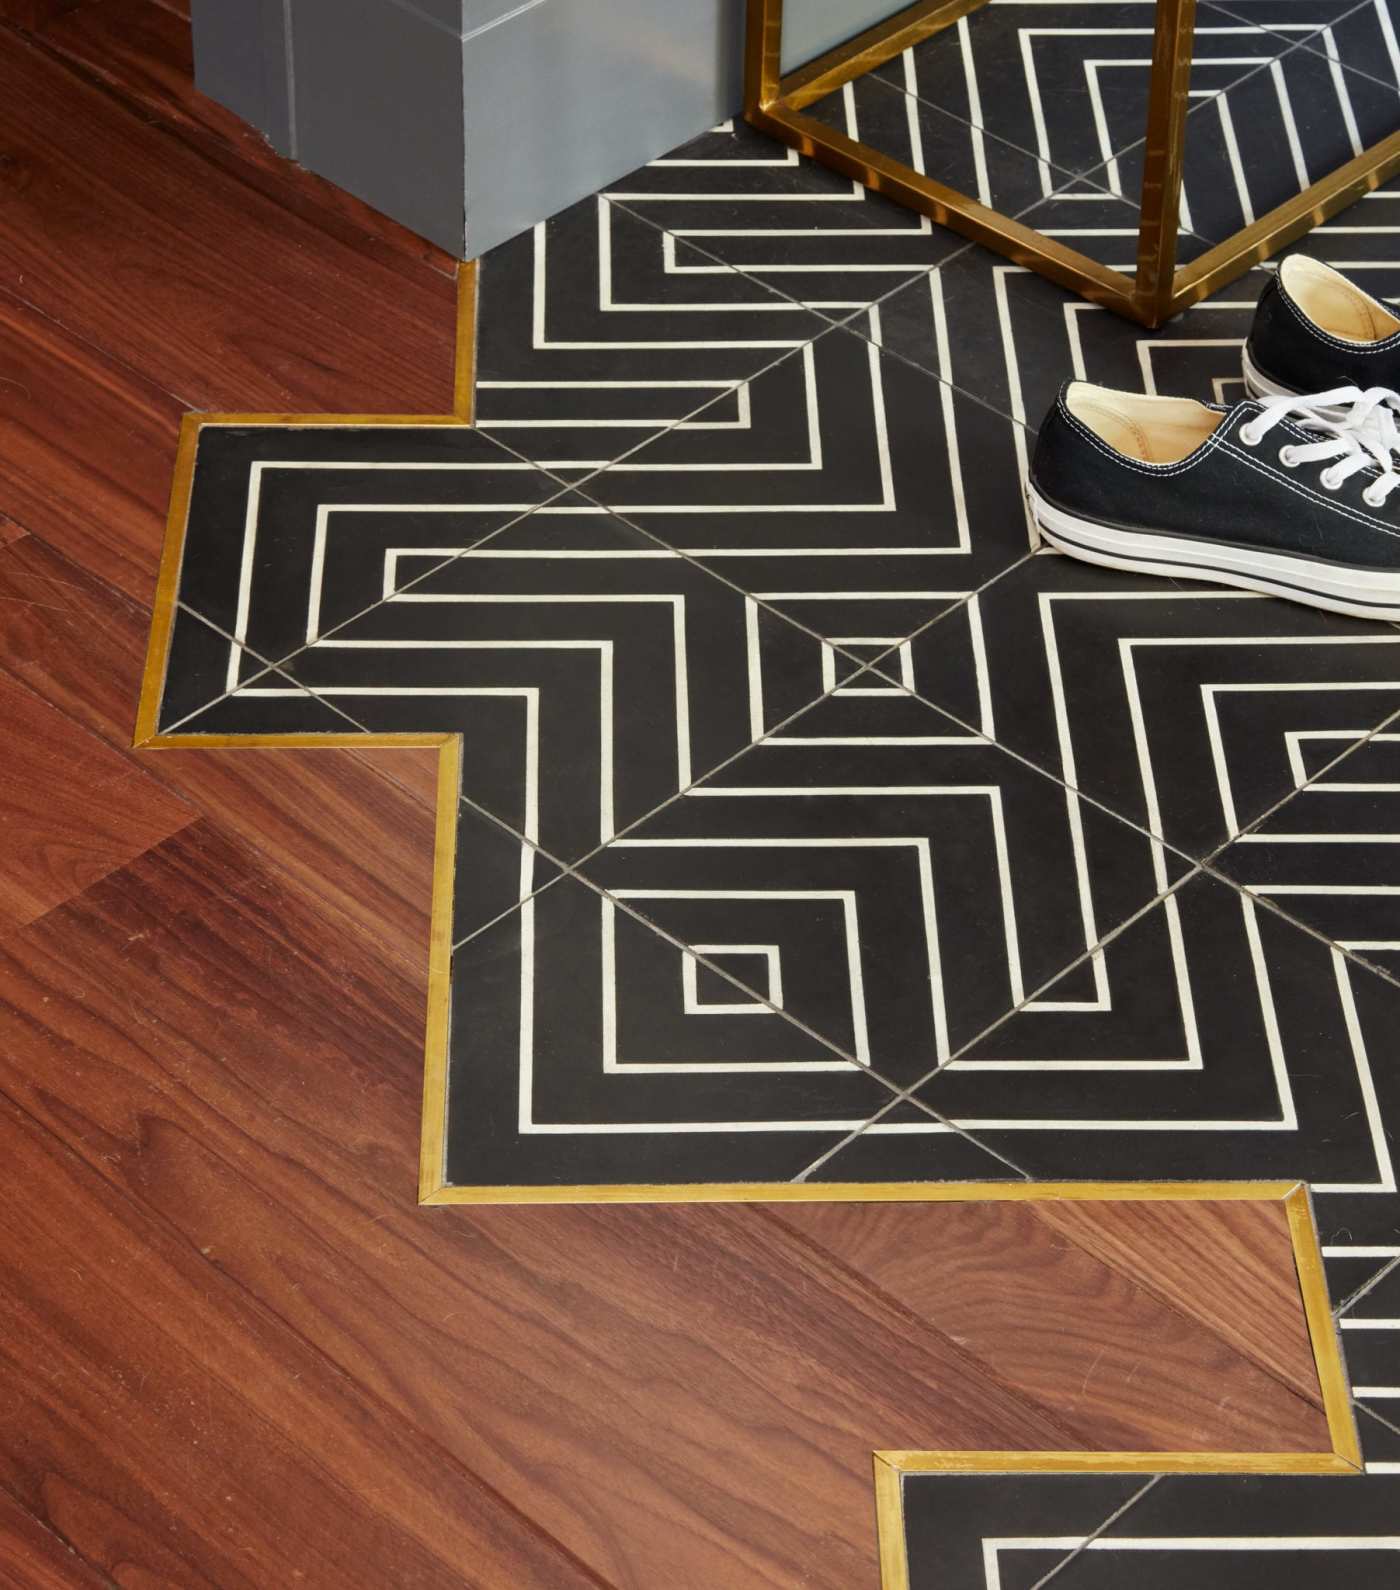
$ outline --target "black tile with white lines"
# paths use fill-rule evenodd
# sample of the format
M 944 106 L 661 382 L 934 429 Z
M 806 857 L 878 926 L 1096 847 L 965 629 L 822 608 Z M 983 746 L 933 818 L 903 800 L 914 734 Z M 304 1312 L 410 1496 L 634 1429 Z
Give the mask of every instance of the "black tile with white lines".
M 1038 1590 L 1042 1584 L 1065 1590 L 1177 1590 L 1188 1584 L 1201 1590 L 1276 1590 L 1285 1583 L 1315 1590 L 1391 1590 L 1400 1572 L 1400 1538 L 1395 1529 L 1396 1482 L 1376 1477 L 1167 1474 L 1149 1478 L 1128 1474 L 927 1474 L 902 1475 L 902 1507 L 907 1526 L 909 1586 L 919 1590 Z
M 1365 1480 L 1157 1480 L 1100 1539 L 1139 1516 L 1167 1546 L 1080 1545 L 1149 1481 L 1051 1486 L 1037 1503 L 1053 1555 L 1005 1555 L 1002 1584 L 1098 1585 L 1130 1549 L 1146 1572 L 1181 1576 L 1178 1536 L 1209 1537 L 1222 1506 L 1250 1513 L 1235 1536 L 1366 1533 L 1368 1498 L 1400 1459 L 1399 1209 L 1390 1145 L 1399 1116 L 1400 930 L 1394 911 L 1400 632 L 1223 591 L 1121 578 L 1033 550 L 1019 489 L 1036 422 L 1066 374 L 1210 397 L 1238 395 L 1238 349 L 1266 265 L 1156 333 L 1143 333 L 737 125 L 708 134 L 486 258 L 481 265 L 479 429 L 219 427 L 202 439 L 160 726 L 220 734 L 454 729 L 462 733 L 447 1146 L 449 1181 L 486 1188 L 827 1179 L 1301 1177 L 1314 1182 L 1326 1262 L 1361 1411 Z M 819 113 L 889 130 L 1043 224 L 1118 267 L 1132 264 L 1136 206 L 1064 173 L 1105 165 L 1099 128 L 1055 122 L 1069 95 L 1043 92 L 1044 138 L 1016 95 L 1002 93 L 978 138 L 960 51 L 945 86 L 921 55 L 843 93 Z M 1267 51 L 1308 50 L 1336 94 L 1328 43 L 1382 17 L 1304 1 L 1204 40 L 1212 89 L 1276 81 Z M 1008 0 L 956 32 L 1009 22 L 1042 86 L 1104 54 L 1104 27 L 1142 28 L 1142 5 L 1031 8 Z M 1394 185 L 1339 216 L 1298 245 L 1389 295 L 1400 289 Z M 1110 155 L 1130 148 L 1144 71 L 1098 69 Z M 951 1510 L 911 1535 L 911 1551 L 968 1549 L 981 1522 Z M 1254 1559 L 1195 1544 L 1199 1583 L 1253 1583 Z M 1252 0 L 1201 8 L 1205 28 L 1237 27 Z M 991 1485 L 1026 1519 L 1027 1476 Z

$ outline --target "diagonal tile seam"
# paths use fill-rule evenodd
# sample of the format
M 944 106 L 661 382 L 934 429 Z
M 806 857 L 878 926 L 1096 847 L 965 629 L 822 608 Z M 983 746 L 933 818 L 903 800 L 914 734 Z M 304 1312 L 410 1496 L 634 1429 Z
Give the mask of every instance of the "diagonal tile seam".
M 1332 1310 L 1334 1318 L 1339 1318 L 1348 1313 L 1376 1287 L 1400 1267 L 1400 1254 L 1381 1266 L 1370 1278 L 1348 1295 Z
M 1358 753 L 1378 735 L 1386 731 L 1400 719 L 1400 708 L 1385 719 L 1323 766 L 1308 781 L 1289 792 L 1270 808 L 1202 860 L 1203 869 L 1215 879 L 1229 884 L 1252 901 L 1269 909 L 1284 920 L 1308 933 L 1368 971 L 1400 987 L 1400 976 L 1377 964 L 1367 960 L 1356 952 L 1293 915 L 1270 896 L 1241 883 L 1218 870 L 1212 863 L 1242 835 L 1250 833 L 1274 813 L 1323 779 L 1334 767 Z
M 548 880 L 452 945 L 454 954 L 464 944 L 497 923 L 514 914 L 526 900 L 535 898 L 566 878 L 585 886 L 593 893 L 606 899 L 653 934 L 670 943 L 725 982 L 735 987 L 799 1030 L 847 1063 L 856 1073 L 868 1075 L 893 1094 L 899 1094 L 899 1085 L 841 1048 L 830 1039 L 801 1021 L 790 1012 L 771 1003 L 766 993 L 750 987 L 725 969 L 703 956 L 639 913 L 625 901 L 581 873 L 578 868 L 674 801 L 680 799 L 698 780 L 638 818 L 608 841 L 595 847 L 572 864 L 563 862 L 548 851 L 513 828 L 501 818 L 459 792 L 458 803 L 517 842 L 525 844 L 559 870 L 559 875 Z M 368 738 L 373 732 L 368 727 L 318 692 L 274 667 L 268 667 L 238 688 L 245 688 L 272 674 L 284 679 L 301 694 L 314 700 L 345 721 L 350 728 Z M 825 693 L 803 706 L 768 733 L 774 733 L 819 704 L 829 692 Z M 750 750 L 755 742 L 750 742 L 705 776 L 711 776 Z M 224 633 L 202 616 L 199 620 L 215 632 Z M 948 1122 L 943 1122 L 964 1137 L 969 1136 Z M 921 1104 L 926 1113 L 937 1114 Z
M 936 275 L 975 252 L 990 253 L 981 244 L 968 239 L 946 257 L 930 267 L 916 269 L 870 302 L 856 307 L 842 318 L 826 316 L 820 304 L 808 302 L 767 282 L 758 268 L 731 264 L 690 241 L 681 234 L 671 233 L 648 217 L 629 210 L 630 214 L 683 243 L 688 243 L 698 252 L 730 269 L 752 277 L 758 285 L 803 307 L 830 319 L 833 325 L 875 343 L 882 353 L 895 358 L 952 389 L 1000 418 L 1007 419 L 1027 430 L 1034 437 L 1035 429 L 1024 418 L 998 406 L 984 395 L 963 386 L 940 370 L 936 372 L 895 348 L 885 345 L 878 334 L 874 334 L 856 323 L 864 318 L 878 326 L 880 307 L 893 297 L 913 289 L 920 281 Z M 1039 196 L 1010 218 L 1022 221 L 1035 210 L 1068 192 L 1073 187 L 1094 187 L 1109 197 L 1119 197 L 1120 201 L 1135 211 L 1141 208 L 1135 201 L 1117 195 L 1086 177 L 1072 177 L 1049 194 Z M 1199 238 L 1201 242 L 1210 242 L 1207 238 L 1183 228 L 1179 231 L 1179 236 Z M 723 395 L 704 406 L 725 400 Z M 626 205 L 610 200 L 620 208 L 629 209 Z M 810 339 L 808 344 L 826 333 L 822 332 Z M 603 468 L 611 468 L 618 460 L 614 460 Z M 694 418 L 693 413 L 685 417 L 687 421 Z M 967 123 L 970 128 L 975 128 L 975 124 Z M 739 381 L 736 386 L 747 384 Z M 646 442 L 656 439 L 650 436 Z M 764 371 L 755 373 L 760 376 Z
M 697 556 L 678 547 L 637 523 L 586 490 L 586 484 L 614 467 L 633 452 L 648 446 L 667 432 L 663 431 L 650 436 L 627 454 L 588 475 L 579 483 L 570 483 L 517 454 L 505 444 L 490 440 L 533 469 L 560 483 L 561 489 L 480 537 L 469 546 L 460 549 L 411 579 L 394 585 L 393 589 L 318 635 L 315 641 L 305 642 L 277 659 L 270 659 L 228 633 L 225 628 L 181 599 L 176 604 L 180 610 L 197 619 L 262 665 L 263 671 L 282 670 L 321 643 L 389 603 L 401 598 L 403 594 L 472 555 L 541 512 L 553 509 L 573 494 L 590 503 L 593 512 L 604 518 L 611 518 L 705 575 L 757 604 L 761 609 L 783 625 L 803 633 L 823 645 L 829 645 L 862 672 L 868 659 L 850 651 L 703 562 Z M 261 677 L 259 673 L 216 695 L 160 731 L 163 735 L 176 732 L 193 718 L 255 683 Z M 1030 550 L 994 573 L 973 590 L 965 593 L 938 617 L 947 616 L 1028 558 Z M 789 350 L 764 368 L 765 372 L 802 354 L 806 347 L 842 329 L 833 325 L 826 328 L 800 347 Z M 714 405 L 725 401 L 725 394 L 702 403 L 690 416 L 667 427 L 667 431 Z M 903 639 L 911 639 L 928 626 L 919 626 Z M 924 376 L 936 381 L 940 379 L 924 371 Z
M 1315 54 L 1320 55 L 1344 69 L 1393 90 L 1398 87 L 1395 79 L 1382 78 L 1349 61 L 1343 60 L 1335 52 L 1335 41 L 1330 36 L 1333 30 L 1364 12 L 1376 11 L 1383 27 L 1389 26 L 1390 18 L 1383 8 L 1384 0 L 1378 7 L 1373 0 L 1360 0 L 1357 4 L 1327 22 L 1313 26 L 1311 32 L 1301 38 L 1291 41 Z M 1275 21 L 1260 22 L 1233 8 L 1234 0 L 1209 0 L 1214 8 L 1260 31 L 1270 32 L 1281 38 L 1287 38 Z M 1326 37 L 1326 47 L 1319 47 L 1317 41 Z
M 1097 1539 L 1139 1503 L 1155 1487 L 1167 1476 L 1160 1474 L 1152 1476 L 1145 1484 L 1112 1513 L 1077 1546 L 1031 1586 L 1029 1590 L 1040 1590 L 1050 1583 L 1088 1549 L 1091 1542 Z
M 993 737 L 989 737 L 945 706 L 940 706 L 907 686 L 879 666 L 887 658 L 899 650 L 897 645 L 867 661 L 861 672 L 874 672 L 880 679 L 938 710 L 964 727 L 1043 775 L 1051 778 L 1081 799 L 1134 828 L 1188 863 L 1268 909 L 1343 954 L 1360 966 L 1400 985 L 1400 977 L 1368 961 L 1291 914 L 1268 897 L 1254 892 L 1210 864 L 1243 835 L 1253 831 L 1297 795 L 1317 783 L 1337 765 L 1359 751 L 1377 735 L 1385 732 L 1400 719 L 1400 708 L 1390 714 L 1318 768 L 1310 778 L 1290 791 L 1202 857 L 1192 856 L 1161 835 L 1119 812 L 1051 770 L 1040 765 Z M 900 645 L 925 633 L 948 615 L 940 612 Z M 1060 554 L 1038 553 L 1034 556 Z
M 767 280 L 762 266 L 737 264 L 713 253 L 686 233 L 674 231 L 632 207 L 640 200 L 612 199 L 605 191 L 602 196 L 617 208 L 730 270 L 754 279 L 761 287 L 839 325 L 847 324 L 892 296 L 914 285 L 920 278 L 949 265 L 969 252 L 984 247 L 974 240 L 964 238 L 952 228 L 929 220 L 929 230 L 940 228 L 963 240 L 946 256 L 931 266 L 911 266 L 907 275 L 873 299 L 857 304 L 807 300 Z M 1109 197 L 1123 198 L 1089 177 L 1067 172 L 1064 167 L 1054 166 L 1053 170 L 1065 180 L 1056 184 L 1049 192 L 1038 195 L 1010 218 L 1021 219 L 1031 211 L 1078 186 L 1089 186 Z M 1018 146 L 951 112 L 939 109 L 941 114 L 1027 158 L 1036 159 Z M 812 275 L 824 272 L 840 274 L 840 264 L 826 267 L 812 266 Z M 851 196 L 863 198 L 868 191 L 852 179 L 856 192 Z M 849 313 L 839 316 L 826 311 L 847 308 Z M 893 93 L 901 90 L 877 78 Z M 1133 200 L 1122 199 L 1132 207 L 1139 208 Z
M 268 669 L 280 669 L 331 636 L 477 551 L 499 536 L 546 509 L 552 509 L 572 493 L 584 498 L 600 513 L 626 523 L 628 527 L 754 601 L 785 624 L 802 631 L 822 643 L 832 645 L 851 662 L 862 665 L 865 659 L 846 651 L 796 619 L 788 615 L 650 531 L 644 529 L 587 490 L 587 485 L 679 427 L 685 426 L 712 407 L 725 403 L 732 391 L 750 384 L 783 363 L 800 357 L 817 342 L 843 329 L 839 324 L 829 324 L 802 343 L 787 350 L 749 376 L 735 381 L 729 391 L 708 399 L 694 409 L 647 436 L 615 458 L 573 481 L 530 459 L 496 437 L 481 433 L 493 446 L 510 455 L 516 466 L 522 465 L 558 484 L 559 490 L 413 578 L 397 585 L 363 608 L 322 632 L 315 642 L 306 642 L 275 660 L 262 656 L 244 642 L 227 635 L 228 639 Z M 176 604 L 220 633 L 228 634 L 219 624 L 181 600 Z M 182 723 L 235 692 L 241 686 L 214 697 L 181 719 Z M 923 368 L 920 373 L 942 386 L 953 385 Z M 174 732 L 177 725 L 169 725 L 160 732 Z
M 931 270 L 946 264 L 980 245 L 946 228 L 941 228 L 959 239 L 948 255 L 931 266 L 916 264 L 891 268 L 891 273 L 904 272 L 899 281 L 879 294 L 877 298 L 856 303 L 805 299 L 766 279 L 764 266 L 729 261 L 694 240 L 689 232 L 674 230 L 634 207 L 645 199 L 612 199 L 605 190 L 600 197 L 622 213 L 731 272 L 749 279 L 769 293 L 820 317 L 829 325 L 836 325 L 909 286 Z M 825 266 L 811 266 L 810 275 L 840 274 L 844 266 L 839 263 Z M 934 235 L 940 224 L 928 219 L 928 231 L 912 230 L 910 237 Z M 865 199 L 868 191 L 853 180 L 852 202 Z M 849 315 L 838 316 L 827 310 L 848 309 Z M 812 228 L 812 237 L 820 238 L 822 228 Z
M 1325 54 L 1307 49 L 1307 44 L 1299 40 L 1270 59 L 1261 59 L 1260 64 L 1244 74 L 1226 89 L 1202 98 L 1187 111 L 1187 135 L 1190 131 L 1191 118 L 1226 99 L 1228 95 L 1246 91 L 1265 75 L 1273 72 L 1276 67 L 1282 70 L 1285 63 L 1300 54 L 1330 60 Z M 1118 161 L 1146 147 L 1147 139 L 1143 137 L 1115 153 L 1105 164 Z M 1369 82 L 1376 81 L 1365 74 L 1357 72 L 1340 62 L 1331 62 L 1335 70 L 1351 75 Z M 1209 244 L 1217 245 L 1227 240 L 1198 232 L 1193 234 Z
M 659 812 L 685 797 L 689 791 L 717 774 L 753 749 L 762 740 L 750 742 L 734 753 L 721 764 L 636 819 L 605 842 L 596 846 L 585 855 L 570 863 L 564 862 L 536 843 L 520 833 L 505 821 L 467 796 L 459 794 L 459 804 L 482 818 L 517 842 L 529 845 L 534 852 L 542 856 L 553 866 L 559 869 L 559 874 L 532 890 L 524 899 L 534 898 L 564 879 L 570 879 L 587 887 L 591 892 L 607 900 L 653 934 L 671 944 L 682 952 L 688 954 L 712 973 L 803 1032 L 826 1049 L 837 1055 L 856 1071 L 871 1076 L 894 1095 L 887 1106 L 886 1111 L 902 1102 L 908 1102 L 964 1139 L 971 1142 L 982 1151 L 1005 1164 L 1023 1179 L 1028 1174 L 1004 1155 L 992 1149 L 923 1101 L 908 1096 L 908 1090 L 901 1089 L 900 1085 L 847 1052 L 839 1045 L 786 1010 L 773 1004 L 766 992 L 751 987 L 741 979 L 697 952 L 643 915 L 625 901 L 581 872 L 581 868 L 616 842 L 647 822 Z M 318 692 L 293 680 L 298 689 L 330 709 L 360 733 L 368 735 L 371 731 L 350 714 L 324 698 Z M 514 914 L 524 902 L 523 898 L 453 943 L 452 948 L 454 954 L 464 944 L 497 923 Z M 814 709 L 832 693 L 828 691 L 804 705 L 766 733 L 761 740 L 771 738 L 792 723 Z M 1033 999 L 1048 986 L 1069 971 L 1098 948 L 1097 944 L 1088 948 L 1068 966 L 1064 967 L 1031 992 L 1027 997 Z M 867 1121 L 851 1135 L 856 1135 L 871 1122 Z M 1099 942 L 1106 942 L 1120 930 L 1116 930 Z M 878 1119 L 885 1111 L 879 1111 L 870 1120 Z M 791 1179 L 802 1179 L 806 1172 Z M 1142 908 L 1148 910 L 1155 900 Z M 928 1080 L 926 1075 L 916 1086 Z
M 821 1165 L 856 1139 L 900 1103 L 908 1103 L 937 1118 L 1016 1170 L 1026 1180 L 1042 1179 L 982 1141 L 952 1118 L 945 1116 L 915 1094 L 975 1046 L 983 1042 L 1056 983 L 1080 966 L 1098 956 L 1121 935 L 1141 919 L 1202 874 L 1200 866 L 1194 866 L 1180 878 L 1139 906 L 1126 918 L 1098 938 L 952 1052 L 923 1076 L 901 1089 L 900 1096 L 850 1134 L 848 1138 L 827 1151 L 792 1179 L 805 1180 Z
M 1369 1403 L 1353 1398 L 1352 1403 L 1353 1408 L 1367 1415 L 1386 1430 L 1400 1437 L 1400 1424 L 1381 1414 Z
M 509 457 L 512 462 L 501 467 L 525 467 L 555 484 L 558 489 L 542 501 L 533 505 L 466 547 L 462 548 L 412 579 L 396 585 L 391 590 L 319 635 L 317 640 L 324 640 L 350 624 L 358 621 L 385 604 L 484 546 L 488 542 L 543 509 L 555 505 L 582 486 L 677 428 L 686 425 L 710 407 L 726 402 L 733 393 L 784 361 L 797 356 L 836 327 L 829 323 L 801 343 L 789 348 L 746 377 L 735 379 L 725 391 L 696 405 L 693 409 L 650 432 L 632 446 L 603 465 L 593 468 L 575 480 L 529 458 L 485 428 L 464 423 L 462 428 L 475 431 L 487 443 Z M 281 668 L 315 644 L 311 642 L 297 647 L 276 660 L 265 658 L 233 637 L 226 637 L 268 668 Z M 223 634 L 221 627 L 182 600 L 176 604 Z M 225 691 L 196 710 L 201 712 L 234 692 Z M 759 281 L 758 285 L 776 297 L 785 297 Z M 612 511 L 589 495 L 588 500 L 608 513 Z M 174 732 L 175 726 L 168 726 L 161 733 Z M 650 222 L 646 222 L 654 230 L 660 230 Z

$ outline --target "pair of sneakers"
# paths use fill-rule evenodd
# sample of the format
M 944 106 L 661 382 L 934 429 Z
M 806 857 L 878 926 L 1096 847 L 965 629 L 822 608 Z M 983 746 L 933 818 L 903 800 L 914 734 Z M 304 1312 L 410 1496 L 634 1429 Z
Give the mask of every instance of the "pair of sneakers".
M 1338 271 L 1297 254 L 1285 260 L 1261 293 L 1242 361 L 1248 398 L 1231 405 L 1122 392 L 1081 381 L 1066 382 L 1040 430 L 1027 486 L 1030 512 L 1044 539 L 1067 554 L 1118 569 L 1239 586 L 1363 618 L 1400 619 L 1400 391 L 1400 318 Z

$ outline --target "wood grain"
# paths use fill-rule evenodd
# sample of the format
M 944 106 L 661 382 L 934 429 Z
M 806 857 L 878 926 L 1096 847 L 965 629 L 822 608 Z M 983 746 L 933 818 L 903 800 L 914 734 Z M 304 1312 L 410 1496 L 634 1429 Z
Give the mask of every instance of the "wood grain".
M 1295 1389 L 1308 1395 L 1318 1384 L 1310 1343 L 1292 1327 L 1302 1305 L 1295 1270 L 1287 1256 L 1290 1250 L 1286 1212 L 1280 1207 L 1265 1212 L 1273 1231 L 1261 1229 L 1261 1212 L 1251 1206 L 1203 1208 L 1189 1206 L 1168 1220 L 1147 1204 L 1124 1205 L 1113 1222 L 1083 1218 L 1068 1204 L 1043 1207 L 1041 1218 L 1056 1229 L 1195 1317 L 1216 1334 Z
M 0 1453 L 3 1484 L 104 1571 L 127 1579 L 254 1590 L 295 1579 L 301 1564 L 314 1564 L 322 1582 L 356 1587 L 545 1584 L 574 1588 L 596 1583 L 526 1521 L 512 1515 L 482 1485 L 365 1394 L 349 1401 L 336 1368 L 246 1296 L 200 1254 L 139 1210 L 7 1101 L 0 1113 L 10 1172 L 31 1191 L 22 1212 L 9 1200 L 0 1212 L 0 1361 L 9 1379 L 21 1365 L 30 1373 L 24 1442 Z
M 218 180 L 222 169 L 188 143 L 142 117 L 22 35 L 12 33 L 0 55 L 0 130 L 8 158 L 0 173 L 0 286 L 129 366 L 160 371 L 160 383 L 189 407 L 241 411 L 446 412 L 451 405 L 455 292 L 450 278 L 424 265 L 411 285 L 398 263 L 387 265 L 243 182 Z
M 0 454 L 4 459 L 3 509 L 14 524 L 44 538 L 79 564 L 144 603 L 150 600 L 160 555 L 182 404 L 157 384 L 81 341 L 10 294 L 0 291 Z
M 1323 1451 L 1330 1446 L 1299 1288 L 1292 1277 L 1291 1246 L 1282 1204 L 1153 1205 L 1154 1246 L 1132 1246 L 1141 1203 L 1088 1203 L 1071 1223 L 1075 1235 L 1061 1235 L 1060 1204 L 992 1203 L 965 1207 L 945 1225 L 926 1221 L 906 1204 L 863 1209 L 837 1204 L 794 1205 L 781 1210 L 782 1222 L 843 1259 L 856 1272 L 961 1343 L 976 1342 L 978 1354 L 1003 1382 L 1093 1427 L 1096 1441 L 1119 1450 L 1246 1450 L 1265 1438 L 1281 1450 Z M 1226 1311 L 1201 1302 L 1217 1279 L 1211 1271 L 1232 1267 L 1231 1309 L 1240 1314 L 1270 1309 L 1270 1351 L 1258 1357 L 1201 1315 Z M 1169 1265 L 1174 1284 L 1161 1284 Z
M 144 656 L 147 618 L 143 611 L 32 536 L 0 548 L 0 665 L 108 744 L 130 771 L 164 799 L 218 819 L 230 834 L 241 835 L 341 917 L 372 931 L 409 977 L 421 985 L 425 979 L 436 769 L 435 752 L 394 750 L 242 752 L 165 751 L 135 756 L 127 749 Z
M 324 920 L 201 825 L 6 946 L 0 992 L 26 1025 L 16 1064 L 0 1074 L 6 1092 L 163 1220 L 342 1369 L 349 1402 L 377 1397 L 453 1451 L 612 1583 L 769 1584 L 792 1583 L 779 1563 L 811 1562 L 814 1585 L 858 1584 L 868 1552 L 868 1398 L 876 1398 L 891 1438 L 924 1427 L 961 1440 L 978 1433 L 1064 1442 L 1074 1434 L 995 1388 L 950 1375 L 948 1400 L 927 1385 L 914 1327 L 869 1306 L 847 1280 L 823 1286 L 816 1262 L 785 1270 L 753 1211 L 484 1211 L 464 1221 L 418 1213 L 411 1205 L 421 1022 L 410 991 L 375 956 L 371 942 L 326 935 Z M 79 1001 L 67 987 L 70 956 L 90 968 Z M 827 1540 L 833 1504 L 845 1520 L 839 1550 Z M 832 1383 L 826 1338 L 845 1345 Z M 326 1565 L 308 1553 L 302 1566 L 325 1583 Z M 791 1425 L 777 1444 L 765 1432 Z
M 50 1530 L 42 1525 L 7 1492 L 0 1490 L 0 1584 L 11 1590 L 110 1590 L 110 1581 L 101 1576 Z
M 196 816 L 194 809 L 158 783 L 147 772 L 67 721 L 62 713 L 16 681 L 0 674 L 0 741 L 5 748 L 0 764 L 0 830 L 5 836 L 6 865 L 0 873 L 0 930 L 33 920 L 181 828 Z
M 827 1228 L 796 1233 L 791 1217 L 825 1212 L 817 1206 L 413 1211 L 409 1186 L 417 1120 L 418 1024 L 414 994 L 365 933 L 329 935 L 317 905 L 200 823 L 10 940 L 0 959 L 0 997 L 18 1012 L 24 1036 L 0 1071 L 2 1089 L 104 1178 L 337 1366 L 348 1399 L 371 1396 L 535 1521 L 602 1580 L 621 1586 L 873 1585 L 868 1468 L 871 1447 L 1096 1447 L 1110 1438 L 1148 1445 L 1166 1418 L 1150 1402 L 1081 1394 L 1096 1366 L 1080 1331 L 1078 1376 L 1060 1345 L 1036 1395 L 1012 1383 L 998 1359 L 1020 1331 L 977 1276 L 988 1205 L 835 1206 L 842 1220 L 878 1222 L 870 1242 Z M 1183 1369 L 1179 1313 L 1104 1306 L 1090 1306 L 1095 1353 L 1106 1341 L 1159 1401 L 1173 1401 Z M 1064 1281 L 1038 1281 L 1040 1302 L 1060 1321 L 1087 1313 L 1051 1228 L 1028 1227 L 1002 1265 Z M 938 1256 L 926 1266 L 957 1330 L 920 1316 L 911 1265 L 904 1295 L 874 1285 L 851 1259 L 891 1245 L 896 1252 Z M 1191 1410 L 1203 1445 L 1225 1445 L 1242 1427 L 1228 1406 L 1210 1428 L 1208 1409 Z M 1253 1427 L 1259 1445 L 1281 1441 L 1264 1414 Z M 90 971 L 80 991 L 68 987 L 74 959 Z M 328 1570 L 308 1555 L 312 1583 Z
M 6 795 L 20 839 L 0 899 L 0 1157 L 0 1583 L 22 1586 L 481 1586 L 483 1590 L 872 1590 L 877 1580 L 868 1464 L 871 1448 L 1306 1445 L 1317 1433 L 1317 1390 L 1300 1343 L 1296 1292 L 1273 1214 L 1232 1206 L 730 1206 L 418 1210 L 414 1202 L 435 759 L 432 752 L 131 753 L 128 747 L 181 409 L 443 410 L 451 393 L 453 287 L 436 251 L 285 162 L 191 88 L 185 0 L 94 0 L 30 38 L 0 31 L 0 704 L 11 702 Z
M 80 4 L 82 0 L 0 0 L 0 21 L 33 31 L 38 31 L 55 19 Z

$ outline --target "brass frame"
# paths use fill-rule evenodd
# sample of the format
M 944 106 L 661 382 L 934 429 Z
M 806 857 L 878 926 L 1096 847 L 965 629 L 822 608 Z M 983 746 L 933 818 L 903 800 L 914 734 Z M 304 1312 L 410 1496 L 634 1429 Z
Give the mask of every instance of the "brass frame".
M 1400 129 L 1181 268 L 1176 268 L 1178 211 L 1183 172 L 1188 95 L 1195 22 L 1195 0 L 1157 0 L 1135 278 L 1127 276 L 802 113 L 812 103 L 977 9 L 987 0 L 920 0 L 793 72 L 781 74 L 782 0 L 748 0 L 744 114 L 748 122 L 835 170 L 1095 302 L 1145 326 L 1152 328 L 1240 275 L 1400 171 Z

